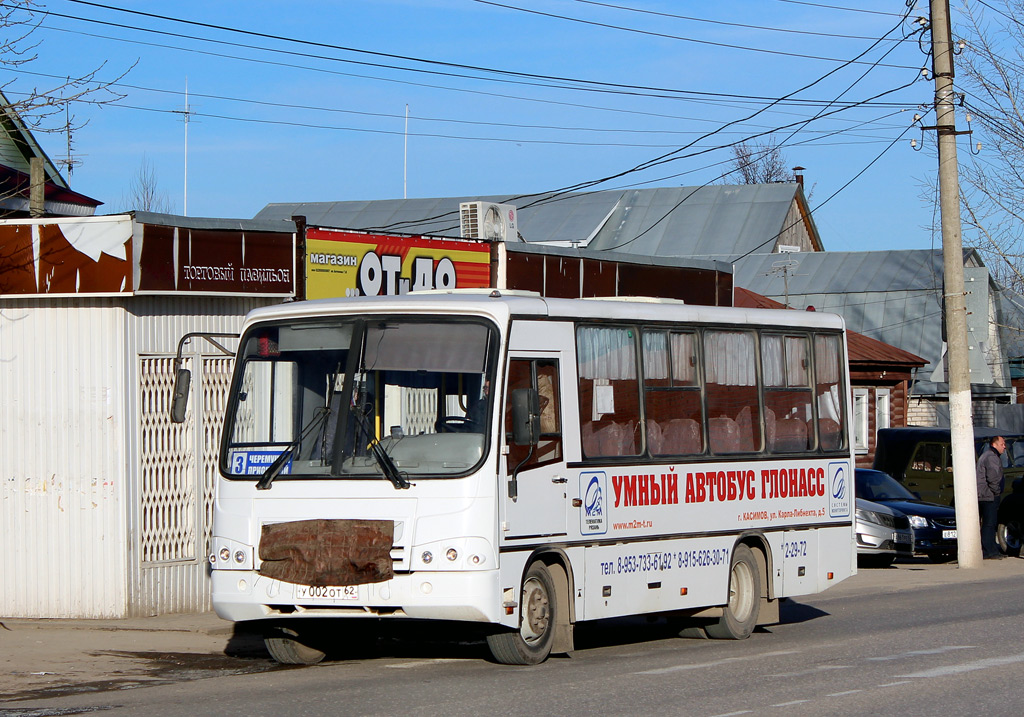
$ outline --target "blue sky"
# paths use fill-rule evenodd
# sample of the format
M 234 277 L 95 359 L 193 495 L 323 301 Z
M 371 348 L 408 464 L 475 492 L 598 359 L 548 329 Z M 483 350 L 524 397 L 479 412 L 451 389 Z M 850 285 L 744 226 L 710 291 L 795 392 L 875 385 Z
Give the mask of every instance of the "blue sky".
M 720 181 L 733 142 L 773 130 L 789 166 L 803 165 L 819 230 L 828 250 L 937 247 L 930 229 L 934 208 L 924 185 L 936 171 L 932 138 L 926 135 L 923 152 L 910 148 L 923 135 L 911 118 L 933 98 L 933 84 L 918 77 L 927 60 L 915 38 L 896 43 L 913 25 L 898 27 L 904 2 L 862 0 L 839 3 L 849 9 L 801 0 L 694 2 L 658 0 L 507 0 L 499 4 L 465 0 L 386 0 L 339 2 L 145 2 L 118 0 L 102 5 L 48 0 L 36 34 L 38 59 L 19 72 L 1 71 L 8 96 L 103 66 L 97 77 L 111 79 L 125 71 L 117 106 L 79 105 L 72 110 L 86 125 L 73 134 L 71 187 L 106 203 L 99 211 L 124 211 L 129 183 L 146 157 L 175 212 L 185 209 L 185 86 L 189 91 L 187 211 L 190 216 L 251 217 L 269 202 L 350 200 L 543 192 L 623 174 L 594 188 L 695 185 Z M 58 164 L 67 157 L 65 134 L 38 135 L 48 153 Z M 117 8 L 304 41 L 299 43 L 122 12 Z M 641 171 L 627 171 L 673 151 L 675 159 Z M 837 112 L 833 101 L 860 102 L 887 93 L 871 103 Z M 525 74 L 498 74 L 437 63 Z

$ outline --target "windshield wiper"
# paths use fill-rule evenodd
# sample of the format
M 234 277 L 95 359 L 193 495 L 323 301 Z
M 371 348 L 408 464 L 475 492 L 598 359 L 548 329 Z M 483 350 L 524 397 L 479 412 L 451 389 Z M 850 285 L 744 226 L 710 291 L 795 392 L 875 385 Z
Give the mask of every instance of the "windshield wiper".
M 385 477 L 393 484 L 396 489 L 407 489 L 411 487 L 411 483 L 403 477 L 391 458 L 376 438 L 371 438 L 368 447 Z M 353 406 L 350 413 L 356 417 L 360 428 L 368 437 L 372 435 L 365 415 Z
M 270 488 L 274 480 L 282 471 L 287 463 L 293 456 L 295 451 L 302 443 L 304 439 L 330 415 L 331 409 L 327 406 L 318 408 L 309 422 L 303 429 L 298 437 L 286 446 L 282 452 L 266 470 L 256 484 L 256 490 L 266 490 Z

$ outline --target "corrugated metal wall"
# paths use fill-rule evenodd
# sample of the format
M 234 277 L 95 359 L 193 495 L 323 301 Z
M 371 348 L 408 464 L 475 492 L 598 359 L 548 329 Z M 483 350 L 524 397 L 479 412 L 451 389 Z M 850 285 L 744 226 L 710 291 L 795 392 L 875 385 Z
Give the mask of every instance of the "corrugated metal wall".
M 28 617 L 115 617 L 125 614 L 127 599 L 125 572 L 127 556 L 126 501 L 126 354 L 123 329 L 124 313 L 120 300 L 110 299 L 0 300 L 0 545 L 0 615 Z
M 202 339 L 195 339 L 184 349 L 193 378 L 187 421 L 179 427 L 167 419 L 174 354 L 180 337 L 194 331 L 237 332 L 247 310 L 274 302 L 262 300 L 191 297 L 135 297 L 129 305 L 128 336 L 136 360 L 130 365 L 132 393 L 131 414 L 137 417 L 129 437 L 133 456 L 129 511 L 130 539 L 129 613 L 139 615 L 210 610 L 210 594 L 206 558 L 209 537 L 218 444 L 232 361 Z M 235 341 L 226 341 L 229 348 L 235 348 Z
M 231 361 L 205 342 L 194 340 L 186 350 L 194 375 L 189 421 L 184 427 L 172 426 L 166 416 L 177 339 L 191 331 L 236 332 L 247 310 L 274 302 L 247 298 L 179 297 L 0 299 L 0 617 L 114 617 L 209 610 L 209 587 L 205 560 L 215 477 L 217 448 Z

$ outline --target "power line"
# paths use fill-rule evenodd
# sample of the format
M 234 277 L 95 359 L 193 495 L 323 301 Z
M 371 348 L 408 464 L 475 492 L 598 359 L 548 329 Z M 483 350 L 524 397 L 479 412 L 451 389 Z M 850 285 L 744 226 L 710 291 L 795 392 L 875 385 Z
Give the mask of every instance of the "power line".
M 814 7 L 831 10 L 838 10 L 859 13 L 893 17 L 897 17 L 903 15 L 903 13 L 898 13 L 870 10 L 860 8 L 841 6 L 811 2 L 804 0 L 775 0 L 778 2 Z M 908 2 L 908 8 L 912 3 Z
M 698 142 L 717 133 L 731 126 L 750 120 L 774 106 L 776 101 L 746 117 L 728 122 L 717 130 L 709 133 L 678 149 L 634 166 L 634 167 L 600 179 L 583 182 L 563 188 L 560 192 L 566 192 L 589 187 L 609 181 L 634 172 L 642 171 L 666 162 L 679 159 L 679 153 L 693 146 Z M 792 97 L 816 85 L 845 67 L 845 65 L 831 70 L 812 82 L 787 94 L 784 98 Z M 885 35 L 847 63 L 849 65 L 863 57 L 869 52 L 889 34 L 893 32 L 901 26 L 907 16 L 903 16 L 900 22 L 891 29 Z M 900 88 L 876 95 L 873 99 L 907 87 L 916 82 L 921 75 L 917 75 L 913 81 Z M 689 155 L 702 154 L 710 150 L 703 150 Z M 752 138 L 771 133 L 763 133 Z
M 898 137 L 895 139 L 873 159 L 848 181 L 822 202 L 811 210 L 812 215 L 833 199 L 861 176 L 872 166 L 876 163 L 914 127 L 909 125 L 906 130 Z M 774 236 L 770 238 L 750 251 L 732 260 L 732 264 L 742 259 L 776 239 L 787 229 L 792 227 L 787 227 Z
M 524 13 L 586 25 L 656 37 L 676 40 L 709 46 L 803 59 L 847 64 L 844 60 L 838 58 L 766 49 L 700 39 L 632 28 L 530 9 L 489 0 L 472 0 L 478 3 Z M 898 65 L 885 65 L 886 67 L 898 69 L 919 69 L 913 67 Z M 69 0 L 76 2 L 81 0 Z
M 595 0 L 572 0 L 578 3 L 614 9 L 647 15 L 670 18 L 722 26 L 773 32 L 840 39 L 861 40 L 873 40 L 873 37 L 847 35 L 795 29 L 722 21 L 638 8 L 606 2 L 599 2 Z M 906 40 L 894 41 L 901 42 Z
M 456 118 L 410 115 L 409 119 L 431 123 L 444 123 L 488 127 L 503 127 L 517 129 L 533 129 L 574 132 L 661 135 L 689 135 L 698 134 L 699 130 L 642 129 L 622 128 L 600 128 L 576 126 L 541 125 L 471 120 Z M 390 119 L 405 119 L 405 114 L 380 112 L 288 103 L 195 92 L 188 93 L 191 98 L 207 99 L 259 106 L 292 110 L 302 110 Z M 183 91 L 149 87 L 121 82 L 101 84 L 120 89 L 131 89 L 165 95 L 182 96 Z M 0 70 L 7 70 L 16 74 L 57 79 L 64 79 L 58 75 L 11 68 L 0 67 Z M 665 147 L 675 145 L 628 145 L 632 146 Z M 150 111 L 162 111 L 156 108 L 141 108 Z M 878 131 L 884 131 L 893 127 L 880 127 Z M 322 128 L 331 128 L 319 125 L 307 125 Z M 825 134 L 826 129 L 817 131 Z M 130 107 L 122 104 L 118 106 Z
M 685 96 L 722 97 L 722 93 L 707 92 L 618 83 L 524 72 L 442 61 L 313 41 L 179 18 L 82 0 L 65 0 L 76 4 L 180 24 L 265 39 L 386 59 L 422 64 L 428 67 L 440 67 L 488 74 L 496 77 L 482 77 L 451 71 L 392 65 L 251 45 L 123 24 L 43 10 L 37 12 L 58 17 L 125 29 L 302 57 L 402 71 L 454 77 L 482 81 L 495 81 L 515 84 L 564 83 L 539 85 L 559 89 L 605 93 L 671 98 Z M 12 7 L 4 3 L 0 3 L 1 7 Z

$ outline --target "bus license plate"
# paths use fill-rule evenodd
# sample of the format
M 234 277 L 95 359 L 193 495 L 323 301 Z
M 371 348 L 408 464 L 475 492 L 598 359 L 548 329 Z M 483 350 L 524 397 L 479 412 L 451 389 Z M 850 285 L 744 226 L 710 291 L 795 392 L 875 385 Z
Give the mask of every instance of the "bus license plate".
M 957 530 L 953 529 L 954 530 L 942 530 L 942 539 L 957 539 Z
M 358 586 L 320 586 L 296 585 L 295 596 L 296 600 L 314 599 L 315 600 L 338 600 L 355 601 L 359 599 L 359 593 Z

